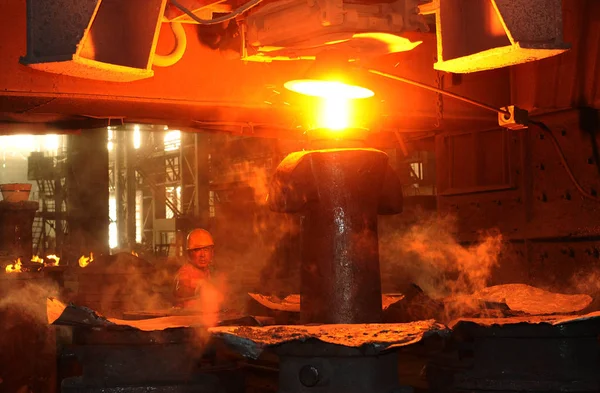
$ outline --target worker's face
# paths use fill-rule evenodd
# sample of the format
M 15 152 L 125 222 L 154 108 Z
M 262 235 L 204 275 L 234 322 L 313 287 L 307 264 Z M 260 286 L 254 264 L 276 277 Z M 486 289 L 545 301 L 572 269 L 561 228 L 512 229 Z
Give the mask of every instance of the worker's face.
M 209 246 L 207 247 L 200 248 L 189 250 L 187 252 L 187 256 L 189 261 L 194 265 L 199 268 L 207 268 L 211 263 L 213 258 L 214 252 L 214 246 Z

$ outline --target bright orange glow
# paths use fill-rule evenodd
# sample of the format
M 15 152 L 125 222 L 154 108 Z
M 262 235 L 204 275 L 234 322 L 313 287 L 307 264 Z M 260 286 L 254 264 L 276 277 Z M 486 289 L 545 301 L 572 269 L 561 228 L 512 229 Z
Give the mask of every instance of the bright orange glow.
M 133 256 L 139 257 L 138 253 L 136 253 L 136 252 L 132 250 L 131 253 Z
M 314 128 L 324 128 L 337 131 L 350 127 L 351 107 L 351 100 L 367 98 L 374 96 L 373 91 L 363 87 L 348 84 L 337 81 L 309 79 L 288 81 L 284 85 L 286 89 L 305 95 L 320 98 L 319 106 L 316 112 Z
M 347 100 L 350 99 L 357 99 L 368 98 L 374 96 L 373 91 L 363 87 L 341 83 L 343 82 L 305 79 L 306 80 L 294 80 L 286 82 L 283 86 L 287 89 L 302 94 L 310 96 L 326 98 L 331 99 L 335 98 L 337 99 L 342 98 Z
M 31 262 L 43 264 L 44 260 L 45 259 L 40 258 L 38 255 L 34 255 L 31 260 Z
M 316 119 L 316 128 L 325 128 L 338 131 L 349 127 L 350 119 L 350 100 L 347 99 L 341 98 L 323 98 Z
M 47 255 L 46 258 L 49 261 L 55 261 L 53 262 L 47 262 L 48 265 L 53 266 L 57 266 L 59 265 L 60 257 L 57 256 L 52 254 L 53 255 Z
M 94 260 L 92 251 L 91 253 L 90 251 L 90 255 L 89 257 L 81 256 L 78 261 L 79 265 L 79 266 L 83 268 L 87 266 Z
M 353 39 L 365 39 L 374 40 L 387 45 L 388 53 L 395 53 L 400 52 L 409 51 L 413 49 L 422 43 L 422 41 L 411 42 L 409 39 L 392 34 L 384 33 L 369 32 L 367 33 L 359 33 L 353 34 Z
M 9 273 L 21 272 L 22 264 L 22 263 L 19 257 L 14 264 L 7 265 L 5 269 L 6 272 Z

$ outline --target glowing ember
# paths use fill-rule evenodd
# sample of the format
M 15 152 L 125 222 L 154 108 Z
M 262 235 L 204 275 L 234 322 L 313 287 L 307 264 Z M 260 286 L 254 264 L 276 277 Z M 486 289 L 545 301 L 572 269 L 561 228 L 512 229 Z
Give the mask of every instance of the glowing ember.
M 21 260 L 19 257 L 14 264 L 7 265 L 5 269 L 6 272 L 9 273 L 21 272 L 22 264 Z
M 137 257 L 139 257 L 138 253 L 136 253 L 136 252 L 132 250 L 131 253 L 133 255 Z
M 44 259 L 40 258 L 38 255 L 34 255 L 31 260 L 31 262 L 36 263 L 44 264 L 42 263 L 44 263 Z
M 82 267 L 83 268 L 87 266 L 94 260 L 92 251 L 91 253 L 90 251 L 90 255 L 89 257 L 83 256 L 80 257 L 78 262 L 80 267 Z
M 60 257 L 57 256 L 52 254 L 53 255 L 47 255 L 46 258 L 48 262 L 47 261 L 47 265 L 53 266 L 57 266 L 59 265 Z M 49 261 L 53 261 L 54 262 L 49 262 Z

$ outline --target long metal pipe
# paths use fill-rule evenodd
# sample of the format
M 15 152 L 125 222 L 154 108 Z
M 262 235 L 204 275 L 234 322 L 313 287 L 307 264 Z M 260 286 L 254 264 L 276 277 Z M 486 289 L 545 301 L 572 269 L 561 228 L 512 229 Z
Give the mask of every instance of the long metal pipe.
M 425 84 L 406 78 L 386 73 L 371 69 L 367 69 L 368 72 L 377 75 L 390 79 L 402 82 L 425 89 L 468 103 L 493 112 L 507 115 L 511 115 L 508 111 L 503 109 L 494 107 L 466 97 L 464 97 L 454 93 Z

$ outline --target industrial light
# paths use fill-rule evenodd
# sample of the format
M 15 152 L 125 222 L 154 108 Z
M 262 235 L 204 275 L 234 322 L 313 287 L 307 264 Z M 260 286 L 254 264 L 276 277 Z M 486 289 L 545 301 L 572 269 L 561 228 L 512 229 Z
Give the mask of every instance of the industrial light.
M 337 131 L 342 130 L 350 126 L 350 100 L 346 98 L 342 98 L 322 97 L 319 107 L 316 111 L 315 126 L 329 129 L 330 130 Z
M 301 79 L 299 80 L 292 80 L 285 83 L 284 87 L 289 90 L 302 94 L 315 97 L 338 99 L 359 99 L 368 98 L 374 96 L 374 92 L 366 88 L 337 81 L 329 80 Z
M 324 51 L 318 55 L 316 59 L 301 78 L 290 80 L 283 84 L 286 89 L 303 95 L 319 99 L 318 106 L 315 111 L 314 127 L 338 131 L 349 127 L 351 122 L 352 104 L 353 100 L 369 98 L 374 96 L 374 92 L 359 85 L 356 70 L 342 53 L 334 51 Z
M 329 98 L 359 99 L 368 98 L 374 96 L 374 92 L 357 84 L 357 80 L 356 68 L 347 59 L 344 54 L 336 51 L 324 51 L 317 56 L 314 62 L 305 73 L 302 78 L 291 80 L 285 83 L 284 86 L 288 90 L 305 95 L 316 97 Z
M 135 125 L 134 127 L 133 138 L 133 145 L 134 149 L 139 149 L 141 145 L 141 134 L 139 125 Z
M 337 81 L 303 79 L 305 80 L 294 80 L 286 82 L 283 86 L 288 90 L 309 96 L 321 98 L 322 100 L 317 117 L 317 126 L 327 128 L 333 130 L 340 130 L 346 128 L 350 125 L 350 100 L 368 98 L 374 95 L 372 91 L 363 87 L 352 85 Z

